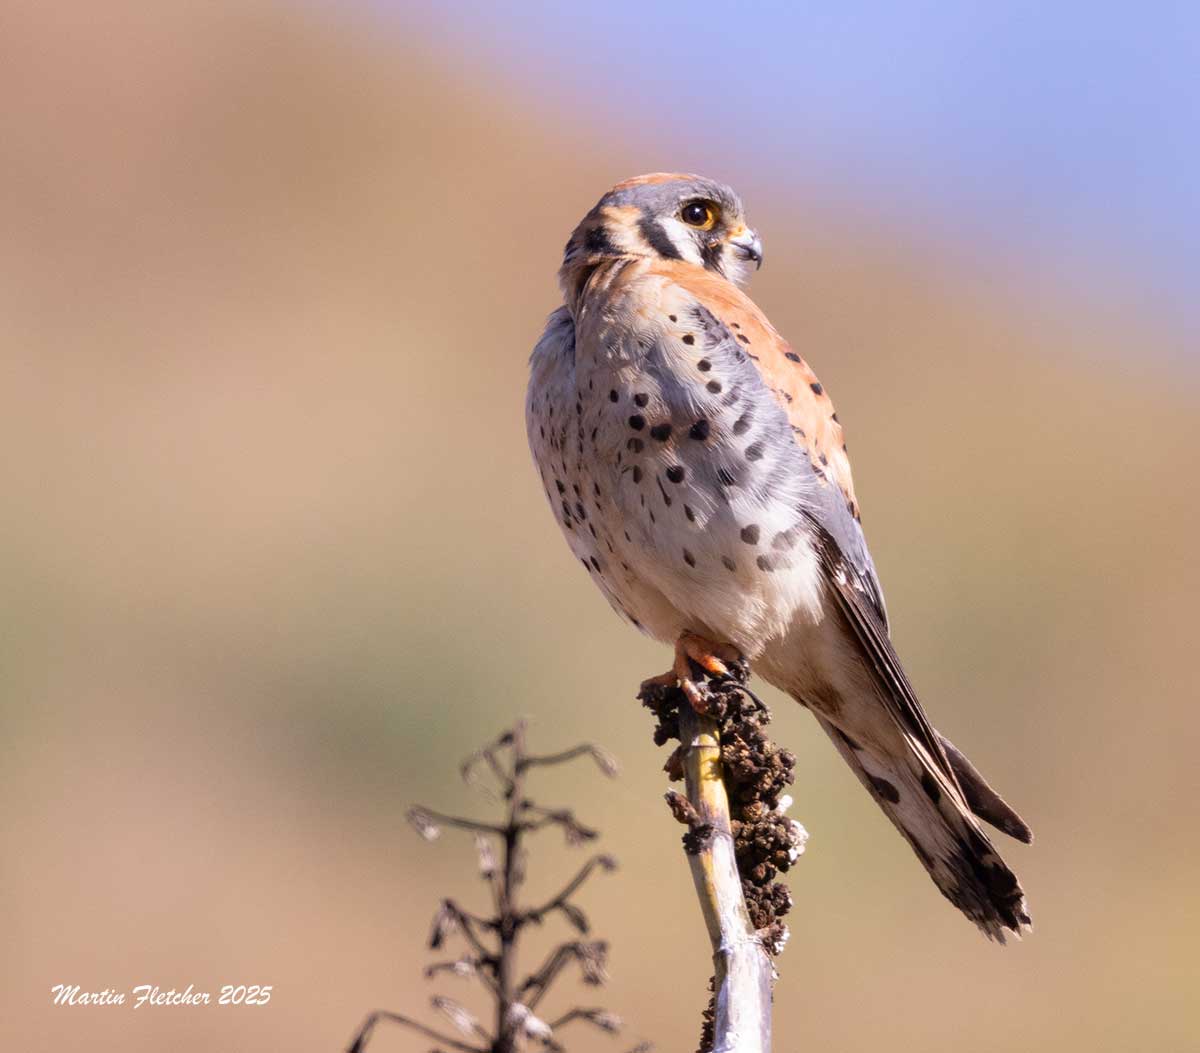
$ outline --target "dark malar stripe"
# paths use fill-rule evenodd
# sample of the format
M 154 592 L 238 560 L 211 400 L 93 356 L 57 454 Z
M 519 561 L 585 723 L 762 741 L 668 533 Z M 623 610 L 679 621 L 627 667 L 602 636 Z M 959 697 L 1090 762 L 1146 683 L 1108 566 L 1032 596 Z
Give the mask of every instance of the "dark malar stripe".
M 641 233 L 651 247 L 661 256 L 666 259 L 679 260 L 683 258 L 669 238 L 663 226 L 647 217 L 643 217 L 638 224 Z

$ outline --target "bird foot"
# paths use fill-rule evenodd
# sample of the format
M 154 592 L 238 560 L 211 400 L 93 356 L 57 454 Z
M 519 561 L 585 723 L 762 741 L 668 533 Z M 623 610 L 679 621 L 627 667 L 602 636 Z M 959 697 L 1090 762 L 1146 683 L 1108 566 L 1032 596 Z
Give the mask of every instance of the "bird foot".
M 642 691 L 678 687 L 696 712 L 702 715 L 708 714 L 710 692 L 705 678 L 745 680 L 747 673 L 746 664 L 740 652 L 732 645 L 713 642 L 694 633 L 684 632 L 676 642 L 673 666 L 670 671 L 648 679 L 641 684 Z

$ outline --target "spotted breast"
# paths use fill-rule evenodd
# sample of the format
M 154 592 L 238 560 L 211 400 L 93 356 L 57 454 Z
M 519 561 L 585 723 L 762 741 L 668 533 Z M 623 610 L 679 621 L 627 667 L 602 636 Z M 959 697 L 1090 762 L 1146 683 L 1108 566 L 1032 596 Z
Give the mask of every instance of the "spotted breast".
M 527 417 L 536 464 L 571 548 L 617 610 L 656 638 L 672 643 L 686 628 L 731 642 L 751 659 L 803 609 L 819 612 L 817 559 L 803 530 L 802 509 L 813 504 L 823 484 L 810 450 L 799 438 L 780 397 L 754 363 L 776 353 L 767 322 L 744 310 L 742 322 L 725 323 L 714 311 L 722 306 L 682 268 L 646 260 L 616 260 L 596 268 L 575 319 L 565 309 L 555 314 L 534 354 Z

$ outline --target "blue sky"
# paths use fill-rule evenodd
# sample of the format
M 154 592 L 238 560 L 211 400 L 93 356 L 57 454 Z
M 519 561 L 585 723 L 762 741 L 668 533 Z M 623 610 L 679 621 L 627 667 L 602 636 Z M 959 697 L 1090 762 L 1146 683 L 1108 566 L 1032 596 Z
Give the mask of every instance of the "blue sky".
M 479 78 L 481 65 L 498 78 L 497 91 L 566 109 L 587 129 L 609 136 L 620 129 L 691 158 L 711 151 L 718 174 L 741 181 L 788 180 L 876 217 L 1009 258 L 1033 284 L 1048 282 L 1083 295 L 1125 296 L 1133 307 L 1196 327 L 1200 322 L 1193 281 L 1200 270 L 1200 4 L 1014 3 L 658 3 L 611 0 L 604 4 L 443 2 L 434 5 L 368 0 L 374 16 L 427 43 L 450 68 Z

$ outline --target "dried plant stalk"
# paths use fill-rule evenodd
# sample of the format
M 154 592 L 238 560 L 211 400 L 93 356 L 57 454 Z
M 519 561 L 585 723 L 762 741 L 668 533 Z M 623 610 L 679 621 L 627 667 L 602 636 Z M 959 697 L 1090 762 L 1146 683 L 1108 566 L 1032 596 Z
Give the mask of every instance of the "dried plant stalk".
M 680 710 L 679 723 L 687 796 L 704 831 L 702 842 L 688 857 L 693 879 L 713 950 L 715 972 L 714 987 L 713 1053 L 768 1053 L 771 1045 L 771 1006 L 773 967 L 765 946 L 752 925 L 746 905 L 735 850 L 728 799 L 722 769 L 719 730 L 715 719 L 700 716 L 688 705 Z
M 599 1007 L 575 1006 L 549 1022 L 534 1013 L 550 989 L 569 967 L 576 967 L 585 985 L 599 986 L 607 981 L 607 942 L 594 939 L 570 939 L 553 949 L 540 968 L 522 979 L 517 972 L 517 945 L 525 929 L 557 914 L 579 935 L 587 935 L 591 923 L 573 898 L 594 872 L 615 870 L 617 862 L 607 854 L 596 855 L 584 863 L 566 885 L 542 905 L 530 908 L 519 901 L 519 891 L 524 882 L 528 838 L 535 832 L 558 827 L 569 845 L 579 846 L 595 839 L 599 834 L 577 820 L 571 809 L 545 807 L 527 797 L 527 777 L 532 769 L 589 758 L 609 777 L 616 776 L 616 762 L 596 744 L 586 743 L 555 753 L 538 756 L 527 751 L 523 721 L 476 751 L 459 767 L 462 778 L 504 809 L 501 822 L 487 822 L 416 806 L 407 813 L 411 825 L 425 841 L 437 841 L 445 827 L 473 833 L 479 875 L 491 890 L 492 914 L 482 917 L 444 898 L 434 918 L 429 944 L 432 950 L 442 951 L 451 940 L 464 945 L 457 958 L 432 963 L 424 970 L 427 978 L 447 976 L 476 980 L 484 986 L 495 1005 L 494 1024 L 489 1028 L 455 1000 L 439 995 L 430 1000 L 431 1007 L 454 1026 L 461 1037 L 451 1036 L 402 1014 L 381 1010 L 369 1013 L 351 1042 L 348 1053 L 363 1053 L 380 1021 L 404 1028 L 460 1053 L 515 1053 L 537 1047 L 551 1053 L 566 1053 L 558 1032 L 577 1021 L 611 1035 L 621 1031 L 621 1018 Z M 643 1042 L 630 1053 L 648 1053 L 649 1045 Z
M 789 933 L 782 918 L 793 905 L 787 887 L 775 879 L 803 853 L 807 832 L 784 814 L 791 801 L 783 792 L 793 779 L 795 757 L 772 742 L 764 731 L 771 718 L 766 706 L 744 685 L 749 671 L 743 668 L 731 677 L 710 681 L 704 691 L 705 713 L 697 713 L 680 689 L 647 682 L 641 693 L 642 702 L 656 715 L 655 742 L 660 745 L 677 738 L 680 744 L 665 765 L 671 779 L 685 781 L 686 796 L 671 789 L 666 796 L 675 818 L 689 827 L 683 841 L 714 956 L 713 997 L 705 1014 L 700 1053 L 768 1053 L 771 1043 L 771 995 L 775 972 L 772 960 L 785 946 Z

